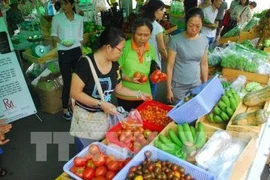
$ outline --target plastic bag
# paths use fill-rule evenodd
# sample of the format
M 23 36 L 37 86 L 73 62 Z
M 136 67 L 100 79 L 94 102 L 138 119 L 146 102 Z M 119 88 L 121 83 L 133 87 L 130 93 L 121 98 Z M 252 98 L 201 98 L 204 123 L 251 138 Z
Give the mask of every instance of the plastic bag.
M 124 110 L 125 109 L 121 106 L 120 106 L 116 108 L 117 113 L 118 112 L 116 115 L 112 115 L 110 113 L 108 117 L 109 123 L 109 128 L 111 128 L 120 122 L 128 116 L 128 112 Z
M 140 114 L 138 110 L 134 109 L 132 109 L 128 114 L 128 116 L 120 121 L 121 124 L 124 129 L 128 128 L 133 129 L 133 128 L 142 127 L 143 125 L 143 121 Z
M 216 131 L 205 145 L 197 154 L 195 158 L 197 162 L 198 166 L 208 170 L 211 173 L 217 177 L 217 179 L 222 180 L 230 179 L 231 171 L 233 167 L 234 162 L 236 161 L 244 149 L 247 143 L 241 140 L 234 138 L 224 130 L 218 130 L 220 131 Z
M 223 48 L 218 47 L 214 48 L 214 49 L 212 53 L 209 53 L 208 60 L 208 64 L 211 68 L 211 66 L 219 65 L 221 62 L 223 54 Z
M 230 87 L 233 88 L 238 92 L 242 91 L 241 90 L 245 85 L 247 81 L 247 77 L 243 75 L 239 75 L 236 80 L 233 81 Z

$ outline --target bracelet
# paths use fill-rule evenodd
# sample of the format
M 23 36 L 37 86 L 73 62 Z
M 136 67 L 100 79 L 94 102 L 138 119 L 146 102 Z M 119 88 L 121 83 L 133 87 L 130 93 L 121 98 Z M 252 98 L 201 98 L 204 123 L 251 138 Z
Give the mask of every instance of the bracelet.
M 139 90 L 137 91 L 137 95 L 136 96 L 138 100 L 141 95 L 142 95 L 141 90 Z
M 102 102 L 103 101 L 99 100 L 97 106 L 99 108 L 101 108 Z

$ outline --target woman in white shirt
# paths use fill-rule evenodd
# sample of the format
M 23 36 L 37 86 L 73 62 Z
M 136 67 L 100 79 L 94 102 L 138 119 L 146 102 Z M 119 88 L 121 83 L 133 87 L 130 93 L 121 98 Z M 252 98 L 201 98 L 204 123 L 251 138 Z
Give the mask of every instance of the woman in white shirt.
M 63 117 L 68 120 L 71 120 L 71 116 L 68 110 L 70 96 L 71 76 L 73 70 L 75 66 L 82 54 L 81 47 L 81 43 L 83 40 L 83 19 L 81 16 L 74 13 L 73 9 L 75 5 L 75 0 L 60 0 L 61 8 L 63 12 L 58 14 L 53 17 L 52 24 L 52 30 L 51 35 L 55 43 L 57 43 L 58 57 L 59 61 L 59 65 L 63 80 L 62 102 L 63 108 L 63 113 L 64 113 Z

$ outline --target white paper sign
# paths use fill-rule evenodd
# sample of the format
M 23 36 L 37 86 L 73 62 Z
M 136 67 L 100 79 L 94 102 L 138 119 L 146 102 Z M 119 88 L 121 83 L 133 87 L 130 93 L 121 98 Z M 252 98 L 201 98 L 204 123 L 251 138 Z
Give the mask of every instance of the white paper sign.
M 36 113 L 36 108 L 33 101 L 20 66 L 15 52 L 4 54 L 0 54 L 0 119 L 6 118 L 8 122 L 11 122 Z

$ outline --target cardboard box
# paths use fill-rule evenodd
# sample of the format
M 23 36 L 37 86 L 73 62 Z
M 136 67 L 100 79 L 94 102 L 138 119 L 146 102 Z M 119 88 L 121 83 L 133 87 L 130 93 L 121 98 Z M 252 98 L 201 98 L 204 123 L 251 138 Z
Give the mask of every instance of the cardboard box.
M 50 75 L 43 77 L 41 77 L 36 88 L 37 92 L 38 95 L 40 100 L 41 110 L 42 111 L 52 114 L 54 114 L 62 110 L 62 90 L 63 86 L 62 77 L 58 74 L 50 74 Z M 41 84 L 41 83 L 43 83 L 42 87 Z
M 256 33 L 252 31 L 250 32 L 245 32 L 241 31 L 239 35 L 238 43 L 239 42 L 240 43 L 246 40 L 251 40 L 257 38 L 259 38 L 259 35 Z

